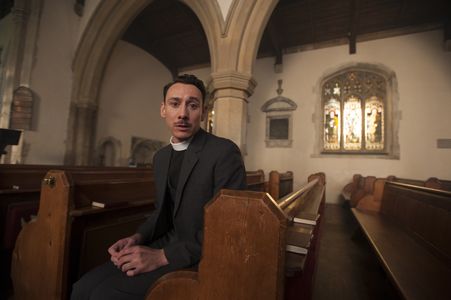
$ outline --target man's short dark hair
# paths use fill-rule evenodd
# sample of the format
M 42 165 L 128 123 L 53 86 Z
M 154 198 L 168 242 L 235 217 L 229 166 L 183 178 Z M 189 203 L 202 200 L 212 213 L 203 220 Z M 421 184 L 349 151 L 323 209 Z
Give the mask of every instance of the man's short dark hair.
M 164 86 L 163 92 L 164 100 L 166 97 L 166 95 L 169 88 L 176 83 L 180 83 L 193 85 L 199 89 L 202 95 L 202 99 L 203 103 L 205 103 L 206 91 L 203 81 L 199 79 L 194 75 L 190 74 L 182 74 L 184 75 L 180 75 L 175 79 Z

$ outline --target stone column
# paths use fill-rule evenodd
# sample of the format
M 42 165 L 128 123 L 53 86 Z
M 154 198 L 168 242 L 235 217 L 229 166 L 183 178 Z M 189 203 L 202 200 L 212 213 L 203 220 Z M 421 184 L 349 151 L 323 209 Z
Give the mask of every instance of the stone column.
M 38 34 L 42 7 L 42 0 L 16 0 L 11 11 L 13 21 L 8 49 L 6 49 L 6 56 L 3 74 L 0 74 L 0 128 L 10 128 L 11 108 L 13 100 L 14 92 L 19 86 L 30 88 L 31 84 L 31 73 L 35 57 L 36 42 Z M 23 148 L 26 143 L 26 130 L 21 135 L 21 137 L 19 145 L 11 147 L 11 154 L 8 161 L 2 158 L 1 163 L 22 163 L 25 159 L 24 151 Z M 27 130 L 33 130 L 33 128 L 24 128 Z
M 77 104 L 73 103 L 71 106 L 70 119 L 69 125 L 74 129 L 71 133 L 69 140 L 72 144 L 67 148 L 72 150 L 67 152 L 66 151 L 65 164 L 72 165 L 90 165 L 93 158 L 96 129 L 98 106 L 94 104 L 78 103 Z
M 247 117 L 247 98 L 252 94 L 256 84 L 255 80 L 249 75 L 231 71 L 231 72 L 212 73 L 212 80 L 209 86 L 209 92 L 213 95 L 214 107 L 215 112 L 213 122 L 214 122 L 213 133 L 216 135 L 227 138 L 235 142 L 244 154 L 246 153 L 246 139 Z

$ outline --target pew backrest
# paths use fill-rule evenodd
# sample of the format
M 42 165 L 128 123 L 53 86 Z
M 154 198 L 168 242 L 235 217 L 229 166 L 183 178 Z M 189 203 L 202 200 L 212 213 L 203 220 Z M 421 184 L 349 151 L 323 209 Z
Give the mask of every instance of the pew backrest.
M 356 190 L 353 191 L 350 198 L 350 206 L 352 207 L 356 207 L 361 199 L 366 195 L 371 194 L 373 190 L 374 184 L 376 177 L 374 176 L 368 176 L 364 177 L 361 177 L 359 184 Z
M 265 178 L 263 170 L 259 169 L 260 170 L 252 171 L 247 171 L 246 174 L 246 178 L 247 190 L 264 192 L 266 188 Z
M 450 180 L 440 179 L 435 177 L 431 177 L 424 181 L 416 179 L 400 178 L 392 175 L 387 177 L 387 181 L 397 182 L 400 183 L 418 186 L 421 186 L 436 189 L 448 191 L 451 191 L 451 182 Z
M 273 170 L 269 173 L 268 192 L 273 198 L 275 201 L 293 192 L 293 172 L 289 171 L 282 173 Z
M 381 209 L 381 213 L 392 219 L 399 224 L 405 229 L 412 233 L 414 237 L 435 254 L 444 259 L 451 268 L 451 192 L 394 182 L 386 182 L 383 194 Z

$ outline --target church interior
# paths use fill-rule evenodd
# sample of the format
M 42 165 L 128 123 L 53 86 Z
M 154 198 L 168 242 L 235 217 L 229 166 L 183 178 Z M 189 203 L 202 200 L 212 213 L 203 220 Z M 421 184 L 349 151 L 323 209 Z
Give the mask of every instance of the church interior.
M 230 219 L 221 225 L 231 224 L 247 238 L 236 242 L 254 259 L 248 273 L 232 263 L 228 272 L 217 268 L 208 255 L 195 278 L 202 283 L 192 299 L 207 299 L 216 292 L 219 299 L 451 299 L 451 87 L 451 3 L 444 0 L 342 0 L 29 0 L 1 0 L 0 5 L 0 235 L 2 246 L 0 299 L 68 299 L 71 285 L 87 270 L 105 259 L 105 248 L 113 239 L 134 230 L 153 208 L 153 187 L 152 161 L 154 154 L 169 143 L 171 135 L 160 115 L 163 86 L 181 74 L 194 74 L 206 84 L 207 94 L 202 129 L 232 141 L 240 148 L 247 174 L 248 194 L 220 193 L 205 211 L 206 225 L 220 209 Z M 184 284 L 162 281 L 149 292 L 147 299 L 175 299 L 188 293 Z M 220 225 L 207 228 L 203 242 L 218 248 L 223 234 Z M 221 199 L 244 199 L 253 205 L 222 206 Z M 224 262 L 244 259 L 234 251 L 224 251 Z M 118 202 L 93 211 L 91 200 Z M 241 220 L 241 206 L 249 218 Z M 266 230 L 267 238 L 255 232 Z

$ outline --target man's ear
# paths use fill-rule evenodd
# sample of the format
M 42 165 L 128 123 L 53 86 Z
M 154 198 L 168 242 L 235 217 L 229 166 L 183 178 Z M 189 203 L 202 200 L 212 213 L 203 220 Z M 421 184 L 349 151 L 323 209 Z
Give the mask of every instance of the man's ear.
M 166 111 L 165 102 L 163 102 L 165 101 L 161 102 L 160 109 L 160 116 L 163 118 L 167 117 L 166 116 Z

